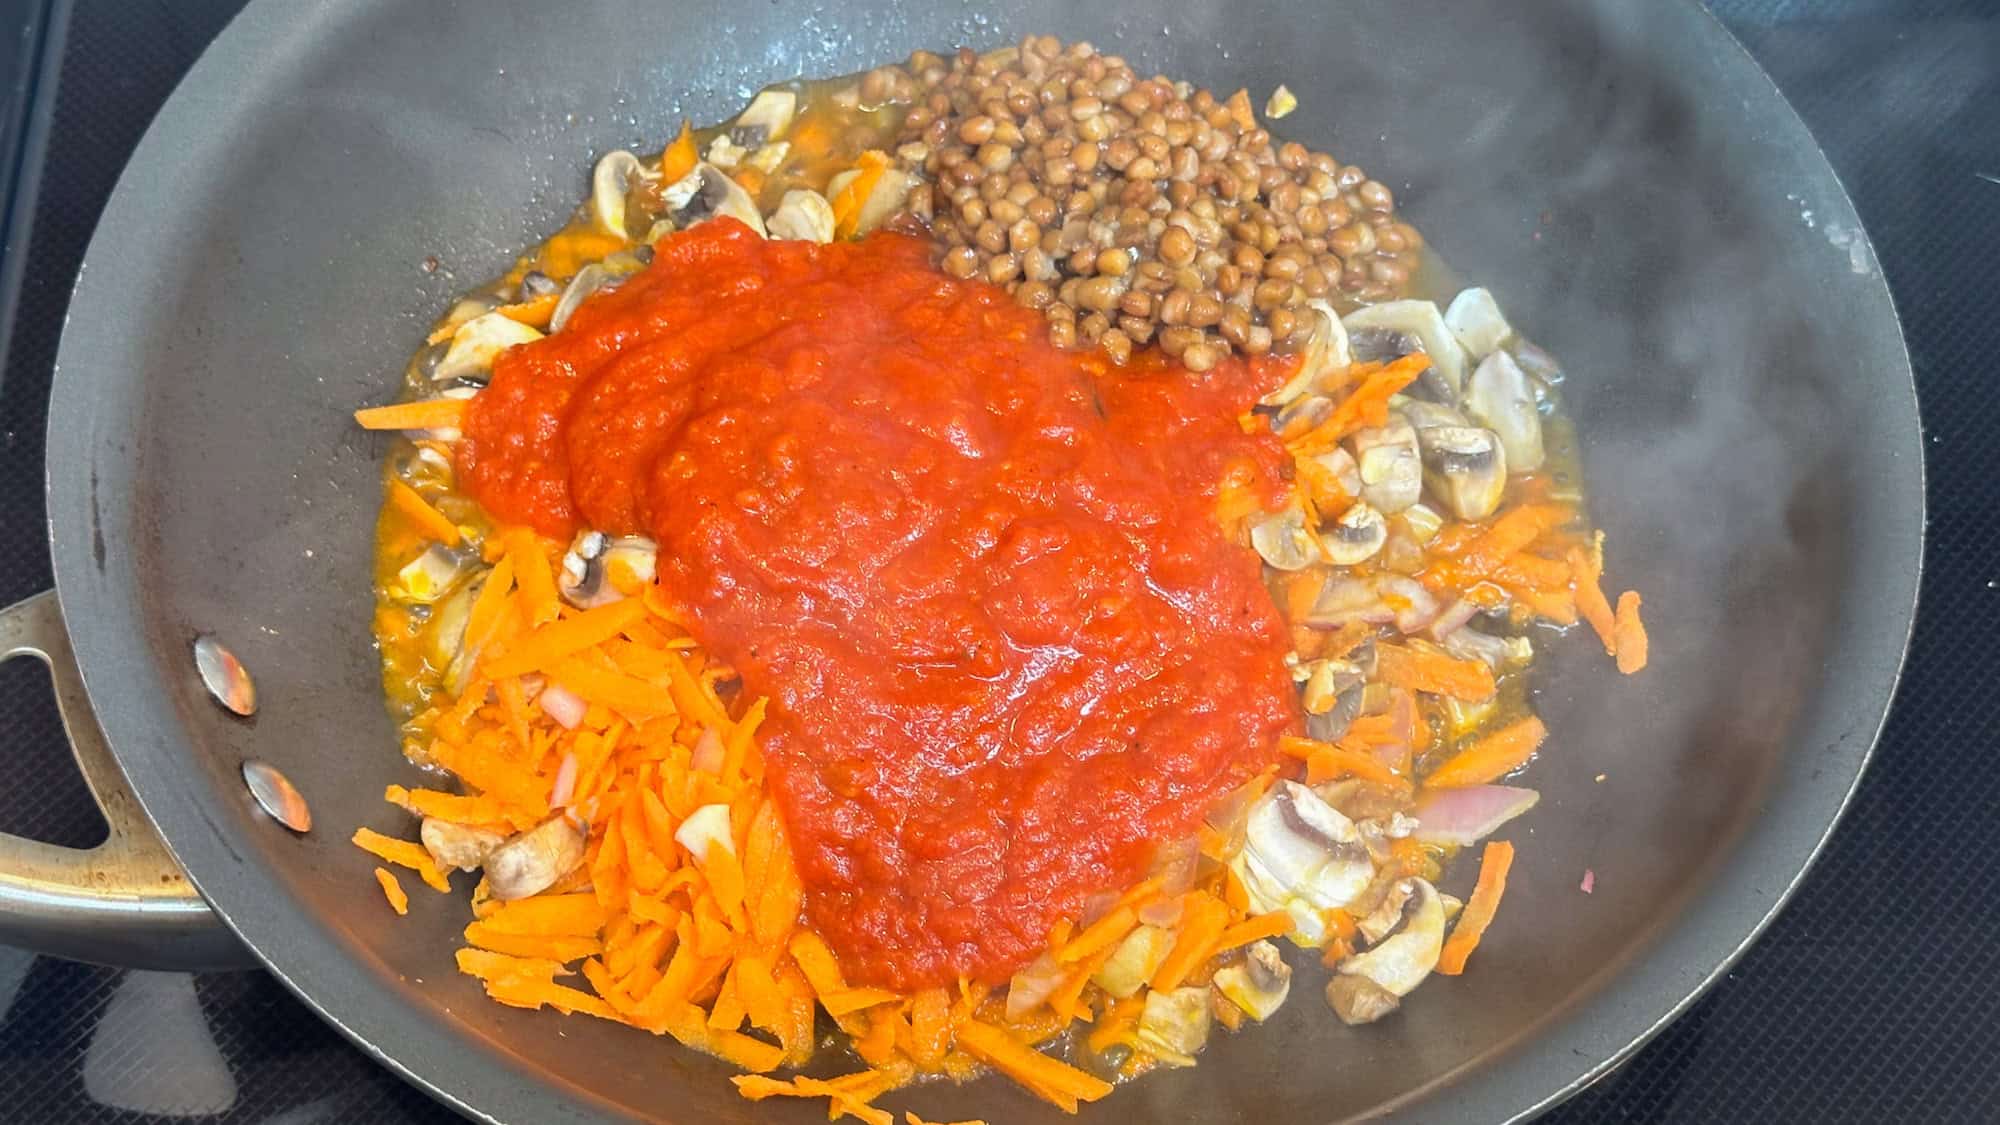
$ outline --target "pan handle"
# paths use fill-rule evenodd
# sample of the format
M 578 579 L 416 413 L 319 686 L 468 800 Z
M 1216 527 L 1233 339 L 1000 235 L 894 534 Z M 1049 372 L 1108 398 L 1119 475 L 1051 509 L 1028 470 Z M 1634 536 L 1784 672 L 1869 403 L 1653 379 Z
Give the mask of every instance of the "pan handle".
M 0 832 L 0 942 L 55 956 L 123 967 L 187 971 L 251 967 L 253 959 L 182 873 L 129 788 L 92 713 L 54 591 L 47 591 L 0 610 L 0 660 L 32 656 L 48 666 L 70 746 L 109 827 L 108 837 L 95 848 L 74 850 Z

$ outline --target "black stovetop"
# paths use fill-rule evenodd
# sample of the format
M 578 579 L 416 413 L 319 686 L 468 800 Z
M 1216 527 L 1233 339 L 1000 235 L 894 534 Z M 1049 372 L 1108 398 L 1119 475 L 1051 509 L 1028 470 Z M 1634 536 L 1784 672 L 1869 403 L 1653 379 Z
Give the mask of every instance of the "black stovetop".
M 1752 50 L 1812 127 L 1858 204 L 1904 318 L 1926 420 L 1931 525 L 1923 601 L 1908 669 L 1887 733 L 1846 821 L 1791 906 L 1729 976 L 1626 1066 L 1549 1116 L 1549 1122 L 2000 1122 L 2000 985 L 1989 971 L 2000 956 L 2000 874 L 1977 845 L 2000 806 L 2000 657 L 2000 440 L 2000 395 L 1992 372 L 2000 330 L 2000 2 L 1968 0 L 1714 0 L 1713 7 Z M 156 108 L 243 0 L 1 0 L 0 189 L 6 191 L 0 276 L 0 603 L 51 584 L 42 511 L 43 424 L 53 361 L 70 285 L 99 210 Z M 0 950 L 0 1119 L 36 1122 L 438 1122 L 448 1114 L 348 1045 L 264 973 L 190 975 L 115 971 Z M 44 675 L 31 660 L 0 665 L 0 711 L 16 763 L 0 793 L 0 829 L 68 845 L 93 844 L 103 827 L 66 756 Z

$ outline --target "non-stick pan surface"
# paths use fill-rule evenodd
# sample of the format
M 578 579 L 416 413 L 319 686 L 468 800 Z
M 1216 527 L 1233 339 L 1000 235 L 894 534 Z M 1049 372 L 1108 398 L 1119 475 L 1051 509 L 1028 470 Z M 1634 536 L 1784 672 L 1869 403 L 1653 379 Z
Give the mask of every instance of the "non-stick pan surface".
M 469 1113 L 507 1121 L 817 1119 L 818 1108 L 740 1102 L 717 1064 L 624 1028 L 494 1007 L 450 967 L 463 902 L 424 894 L 401 921 L 380 908 L 350 828 L 404 829 L 381 785 L 416 776 L 397 756 L 368 641 L 368 554 L 379 445 L 345 423 L 352 406 L 383 399 L 426 322 L 448 298 L 559 222 L 599 150 L 661 141 L 683 114 L 716 120 L 767 80 L 855 70 L 920 46 L 993 45 L 1033 30 L 1094 39 L 1154 68 L 1225 90 L 1290 85 L 1302 105 L 1279 129 L 1374 171 L 1460 273 L 1497 290 L 1515 323 L 1564 360 L 1613 573 L 1645 592 L 1655 640 L 1650 672 L 1621 681 L 1582 637 L 1546 645 L 1539 706 L 1556 734 L 1534 776 L 1546 799 L 1514 835 L 1524 854 L 1505 911 L 1467 976 L 1426 986 L 1385 1024 L 1350 1031 L 1302 992 L 1271 1025 L 1219 1040 L 1197 1069 L 1143 1079 L 1086 1115 L 1192 1121 L 1333 1121 L 1398 1107 L 1424 1122 L 1510 1120 L 1600 1074 L 1711 980 L 1772 915 L 1837 817 L 1875 738 L 1907 637 L 1920 558 L 1921 460 L 1909 371 L 1889 299 L 1851 208 L 1810 138 L 1747 57 L 1695 6 L 1649 0 L 1504 4 L 1234 0 L 1227 4 L 846 5 L 259 0 L 218 40 L 163 111 L 125 173 L 85 261 L 60 355 L 49 442 L 51 536 L 62 604 L 100 721 L 142 802 L 199 888 L 276 974 L 371 1052 Z M 263 708 L 251 724 L 231 720 L 206 700 L 185 655 L 197 631 L 224 637 L 258 676 Z M 320 827 L 297 838 L 255 813 L 235 776 L 246 756 L 276 762 L 310 798 Z M 1002 1082 L 896 1096 L 927 1116 L 1021 1122 L 1057 1117 Z

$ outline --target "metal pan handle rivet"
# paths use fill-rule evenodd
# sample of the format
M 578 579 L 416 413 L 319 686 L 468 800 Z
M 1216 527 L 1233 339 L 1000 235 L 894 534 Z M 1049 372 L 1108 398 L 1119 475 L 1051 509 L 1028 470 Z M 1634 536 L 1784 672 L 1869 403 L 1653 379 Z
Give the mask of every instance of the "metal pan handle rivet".
M 254 715 L 257 705 L 255 685 L 250 675 L 233 653 L 211 635 L 203 634 L 193 642 L 193 654 L 198 672 L 209 693 L 221 706 L 237 715 L 246 717 Z
M 243 763 L 241 776 L 259 806 L 275 820 L 296 832 L 305 833 L 311 829 L 311 813 L 305 799 L 279 770 L 262 760 L 250 759 Z

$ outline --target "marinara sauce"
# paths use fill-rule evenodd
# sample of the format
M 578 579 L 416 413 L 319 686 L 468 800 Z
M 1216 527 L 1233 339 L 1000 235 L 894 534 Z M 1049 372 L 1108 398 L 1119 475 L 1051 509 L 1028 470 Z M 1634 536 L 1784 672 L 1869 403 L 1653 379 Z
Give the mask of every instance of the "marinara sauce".
M 1280 497 L 1288 459 L 1270 434 L 1246 435 L 1237 417 L 1284 374 L 1279 362 L 1226 361 L 1200 376 L 1146 353 L 1125 366 L 1048 344 L 1044 321 L 995 287 L 953 280 L 931 266 L 927 242 L 884 232 L 851 244 L 766 241 L 725 219 L 664 239 L 650 268 L 581 307 L 560 335 L 506 352 L 467 416 L 460 456 L 468 491 L 497 516 L 561 538 L 582 525 L 659 541 L 659 583 L 704 646 L 740 671 L 745 689 L 772 701 L 761 742 L 806 892 L 809 919 L 856 981 L 913 990 L 965 974 L 996 983 L 1044 950 L 1054 922 L 1147 875 L 1159 843 L 1189 836 L 1211 803 L 1275 760 L 1275 739 L 1296 721 L 1284 626 L 1260 581 L 1258 558 L 1223 534 L 1214 510 L 1225 475 Z

